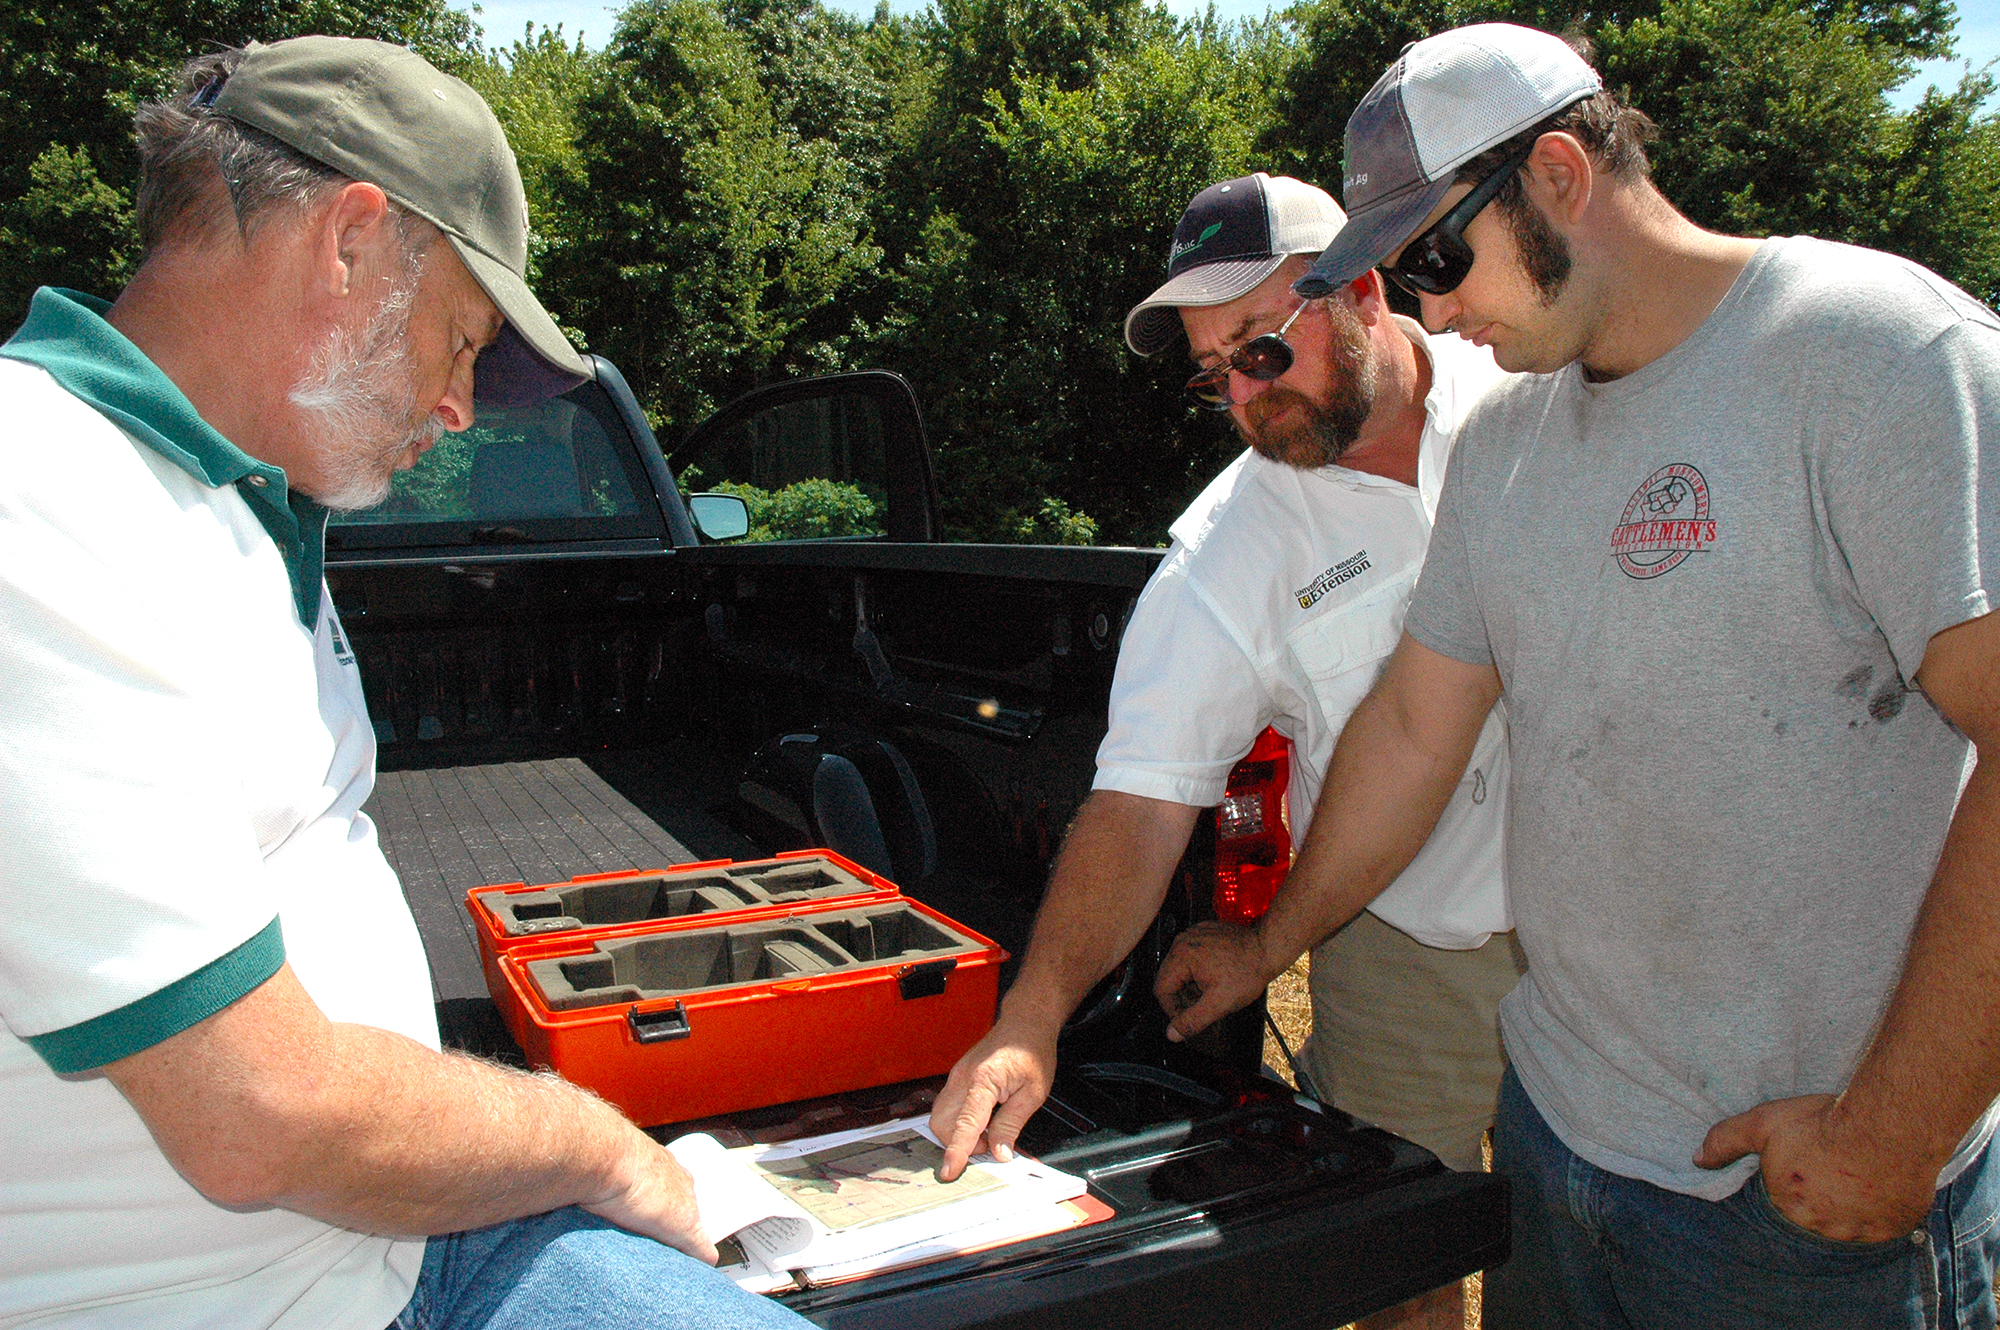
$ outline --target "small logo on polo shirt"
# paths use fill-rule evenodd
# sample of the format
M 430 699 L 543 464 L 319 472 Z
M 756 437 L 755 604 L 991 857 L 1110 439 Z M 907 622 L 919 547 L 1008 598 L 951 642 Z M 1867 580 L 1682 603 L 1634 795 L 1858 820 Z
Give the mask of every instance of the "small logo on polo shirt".
M 1366 549 L 1359 551 L 1319 574 L 1305 587 L 1293 592 L 1301 609 L 1309 609 L 1334 588 L 1358 576 L 1373 567 Z
M 1646 580 L 1666 574 L 1694 553 L 1708 551 L 1717 539 L 1717 522 L 1711 519 L 1709 489 L 1700 471 L 1690 464 L 1678 463 L 1662 467 L 1646 479 L 1634 493 L 1611 536 L 1610 549 L 1624 572 L 1633 579 Z
M 355 665 L 355 658 L 344 638 L 338 619 L 332 619 L 329 624 L 332 646 L 336 660 L 342 667 L 351 667 Z

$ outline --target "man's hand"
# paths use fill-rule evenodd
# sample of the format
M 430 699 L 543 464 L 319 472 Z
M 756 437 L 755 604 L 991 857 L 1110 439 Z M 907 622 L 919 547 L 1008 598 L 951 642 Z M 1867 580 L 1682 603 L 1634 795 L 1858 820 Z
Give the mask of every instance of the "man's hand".
M 971 1155 L 984 1151 L 1003 1161 L 1010 1158 L 1021 1128 L 1047 1098 L 1057 1060 L 1054 1037 L 1030 1035 L 1003 1019 L 982 1041 L 964 1055 L 953 1068 L 931 1114 L 930 1127 L 946 1150 L 939 1172 L 940 1180 L 951 1181 L 962 1173 Z
M 670 1152 L 634 1130 L 633 1147 L 622 1164 L 620 1179 L 601 1196 L 580 1202 L 581 1207 L 629 1231 L 652 1238 L 713 1266 L 719 1260 L 716 1248 L 703 1234 L 692 1176 Z
M 1195 925 L 1177 938 L 1158 975 L 1154 991 L 1170 1018 L 1168 1038 L 1177 1041 L 1191 1037 L 1222 1017 L 1257 1000 L 1284 966 L 1272 970 L 1262 948 L 1258 929 L 1210 921 Z
M 1751 1153 L 1759 1154 L 1765 1185 L 1774 1205 L 1793 1223 L 1829 1239 L 1851 1242 L 1880 1242 L 1902 1237 L 1922 1226 L 1934 1200 L 1939 1161 L 1916 1160 L 1907 1149 L 1883 1149 L 1878 1136 L 1855 1122 L 1832 1095 L 1811 1095 L 1768 1102 L 1719 1123 L 1710 1130 L 1693 1161 L 1702 1168 L 1719 1169 Z
M 1803 1228 L 1838 1241 L 1888 1241 L 1916 1230 L 1934 1203 L 1937 1174 L 2000 1085 L 2000 1009 L 2000 911 L 1990 884 L 2000 875 L 2000 614 L 1990 613 L 1932 636 L 1915 680 L 1937 712 L 1975 743 L 1979 762 L 1961 794 L 1936 871 L 1911 935 L 1902 976 L 1870 1047 L 1838 1100 L 1822 1095 L 1771 1101 L 1712 1127 L 1693 1162 L 1714 1169 L 1757 1152 L 1767 1191 L 1782 1214 Z
M 1089 990 L 1134 949 L 1160 908 L 1201 809 L 1111 790 L 1098 790 L 1080 808 L 1057 859 L 1019 974 L 1004 1000 L 994 1029 L 958 1061 L 932 1111 L 931 1128 L 946 1149 L 940 1178 L 954 1180 L 983 1143 L 997 1159 L 1008 1157 L 1022 1127 L 1047 1098 L 1055 1069 L 1057 1034 Z

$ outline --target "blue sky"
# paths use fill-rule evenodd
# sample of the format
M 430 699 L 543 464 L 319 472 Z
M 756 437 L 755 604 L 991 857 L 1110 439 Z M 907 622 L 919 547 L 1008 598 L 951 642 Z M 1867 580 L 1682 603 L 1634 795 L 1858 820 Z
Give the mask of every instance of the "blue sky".
M 615 13 L 623 5 L 597 0 L 480 0 L 482 12 L 477 16 L 491 45 L 504 46 L 518 36 L 529 19 L 542 28 L 561 24 L 568 35 L 583 34 L 589 47 L 601 47 L 609 35 Z M 1975 68 L 2000 57 L 2000 0 L 1959 0 L 1958 40 L 1961 60 L 1928 64 L 1892 99 L 1900 106 L 1912 105 L 1933 82 L 1955 86 L 1965 59 L 1970 58 Z M 1216 9 L 1224 19 L 1261 14 L 1273 6 L 1269 0 L 1216 0 Z M 873 0 L 828 0 L 835 6 L 863 16 L 873 13 Z M 1178 14 L 1200 13 L 1208 0 L 1166 0 L 1168 8 Z M 893 10 L 904 12 L 921 9 L 924 0 L 891 0 Z

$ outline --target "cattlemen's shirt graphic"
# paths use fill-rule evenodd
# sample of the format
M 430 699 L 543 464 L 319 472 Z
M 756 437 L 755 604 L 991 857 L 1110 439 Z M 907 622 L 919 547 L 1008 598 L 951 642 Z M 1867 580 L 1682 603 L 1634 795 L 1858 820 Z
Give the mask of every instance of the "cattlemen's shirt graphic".
M 1332 589 L 1349 581 L 1367 571 L 1373 566 L 1367 550 L 1363 549 L 1337 563 L 1319 574 L 1306 586 L 1293 593 L 1301 610 L 1310 609 Z
M 1707 551 L 1717 540 L 1717 522 L 1710 517 L 1710 495 L 1703 473 L 1689 463 L 1674 463 L 1658 469 L 1635 490 L 1611 536 L 1610 549 L 1625 574 L 1639 581 L 1661 576 L 1680 565 L 1689 555 Z

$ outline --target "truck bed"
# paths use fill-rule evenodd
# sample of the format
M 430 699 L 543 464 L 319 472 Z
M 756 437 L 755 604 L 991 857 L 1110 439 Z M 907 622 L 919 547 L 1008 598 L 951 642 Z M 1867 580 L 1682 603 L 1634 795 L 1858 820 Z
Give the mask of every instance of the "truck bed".
M 787 1303 L 828 1330 L 1025 1329 L 1074 1325 L 1160 1330 L 1325 1330 L 1506 1258 L 1506 1186 L 1489 1175 L 1451 1173 L 1423 1150 L 1267 1082 L 1174 1049 L 1153 1066 L 1111 1062 L 1064 1065 L 1048 1106 L 1029 1123 L 1022 1146 L 1084 1177 L 1117 1217 L 1103 1224 L 890 1275 L 782 1295 Z M 517 1063 L 522 1060 L 487 996 L 463 898 L 468 888 L 502 881 L 553 882 L 584 875 L 762 853 L 707 810 L 700 794 L 717 788 L 697 755 L 665 747 L 557 759 L 383 772 L 368 807 L 426 942 L 446 1044 Z M 657 1130 L 661 1139 L 698 1128 L 736 1145 L 922 1112 L 942 1082 L 935 1079 Z
M 472 887 L 503 882 L 549 883 L 587 874 L 656 868 L 708 859 L 758 857 L 758 847 L 706 813 L 688 785 L 694 759 L 662 747 L 608 755 L 600 762 L 642 801 L 668 814 L 682 835 L 675 836 L 580 757 L 382 772 L 365 810 L 375 822 L 385 855 L 398 874 L 426 949 L 442 1034 L 449 1045 L 518 1063 L 520 1055 L 499 1025 L 484 979 L 463 897 Z

